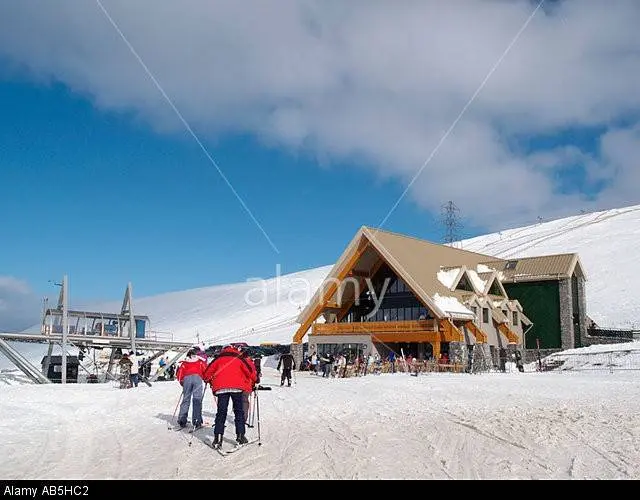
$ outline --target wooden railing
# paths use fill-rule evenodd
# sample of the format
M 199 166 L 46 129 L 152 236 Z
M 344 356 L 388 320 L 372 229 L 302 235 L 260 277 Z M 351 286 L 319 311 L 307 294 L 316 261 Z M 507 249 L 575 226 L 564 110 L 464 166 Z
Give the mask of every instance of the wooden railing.
M 312 333 L 316 335 L 364 334 L 391 333 L 430 333 L 437 332 L 438 328 L 435 320 L 410 320 L 408 321 L 387 321 L 343 323 L 314 323 L 312 326 Z

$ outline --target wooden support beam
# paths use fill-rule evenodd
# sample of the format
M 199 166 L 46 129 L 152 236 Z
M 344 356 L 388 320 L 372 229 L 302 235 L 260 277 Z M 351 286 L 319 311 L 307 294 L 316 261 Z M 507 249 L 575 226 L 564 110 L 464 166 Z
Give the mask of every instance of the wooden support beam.
M 443 335 L 443 341 L 448 342 L 461 342 L 464 340 L 464 336 L 460 330 L 454 325 L 450 319 L 445 318 L 440 321 L 440 331 Z
M 359 285 L 358 289 L 362 290 L 363 284 L 367 277 L 373 277 L 377 272 L 381 266 L 385 262 L 380 256 L 379 258 L 374 265 L 371 270 L 369 276 L 360 277 L 358 283 Z M 354 293 L 354 298 L 346 302 L 344 308 L 337 316 L 337 321 L 340 322 L 346 315 L 358 297 L 355 296 L 355 290 Z
M 433 342 L 431 343 L 432 347 L 432 350 L 433 356 L 436 361 L 439 360 L 441 351 L 441 343 L 439 342 Z
M 514 332 L 504 323 L 499 323 L 498 326 L 499 331 L 504 334 L 507 339 L 509 343 L 515 343 L 515 344 L 519 343 L 519 336 Z
M 489 340 L 487 334 L 482 331 L 473 321 L 467 321 L 464 325 L 472 332 L 475 338 L 477 343 L 485 343 Z
M 361 277 L 363 278 L 372 277 L 373 273 L 369 271 L 365 271 L 351 270 L 348 275 L 352 277 Z
M 358 248 L 343 266 L 336 278 L 330 281 L 328 285 L 324 281 L 321 286 L 324 290 L 321 295 L 321 299 L 315 305 L 311 313 L 298 329 L 294 335 L 292 343 L 296 344 L 300 344 L 311 325 L 317 318 L 322 311 L 326 304 L 334 294 L 338 288 L 338 284 L 342 281 L 364 253 L 369 248 L 370 244 L 368 240 L 363 237 L 359 243 Z

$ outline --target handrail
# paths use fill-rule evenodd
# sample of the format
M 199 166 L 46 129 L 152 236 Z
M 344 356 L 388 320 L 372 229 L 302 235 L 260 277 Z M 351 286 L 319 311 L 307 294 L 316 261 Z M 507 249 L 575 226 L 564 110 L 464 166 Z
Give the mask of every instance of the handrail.
M 349 333 L 358 333 L 363 332 L 367 333 L 376 332 L 413 332 L 436 331 L 436 324 L 434 320 L 409 320 L 405 321 L 386 321 L 365 322 L 343 323 L 313 323 L 312 330 L 314 334 Z

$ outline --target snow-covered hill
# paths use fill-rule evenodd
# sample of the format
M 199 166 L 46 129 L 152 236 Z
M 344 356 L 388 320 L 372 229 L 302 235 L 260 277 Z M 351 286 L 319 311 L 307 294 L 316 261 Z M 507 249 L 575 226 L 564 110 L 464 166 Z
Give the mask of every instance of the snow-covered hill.
M 504 231 L 461 241 L 456 244 L 465 249 L 500 257 L 507 258 L 558 253 L 578 252 L 587 276 L 587 309 L 591 318 L 602 326 L 640 328 L 640 261 L 636 256 L 640 242 L 640 205 L 577 216 Z M 196 334 L 210 343 L 242 341 L 252 344 L 263 342 L 289 343 L 297 327 L 296 317 L 331 269 L 329 265 L 306 271 L 285 275 L 262 282 L 247 282 L 202 288 L 137 299 L 135 301 L 136 313 L 150 315 L 153 330 L 173 332 L 176 339 L 191 341 L 196 339 Z M 110 310 L 117 310 L 120 303 L 112 303 Z
M 640 205 L 586 214 L 485 235 L 457 242 L 455 246 L 489 255 L 508 258 L 558 253 L 578 252 L 587 276 L 587 308 L 589 316 L 601 326 L 629 328 L 640 328 L 640 260 L 637 255 L 640 238 Z M 211 344 L 239 341 L 255 345 L 264 342 L 289 343 L 297 327 L 296 317 L 331 269 L 329 265 L 265 280 L 207 287 L 134 299 L 135 314 L 145 314 L 151 317 L 151 330 L 173 333 L 173 339 L 191 342 L 202 341 Z M 118 312 L 121 301 L 104 304 L 76 305 L 71 297 L 71 307 Z M 43 349 L 39 345 L 15 346 L 39 363 Z M 0 356 L 0 368 L 9 361 Z
M 640 325 L 640 260 L 637 255 L 640 244 L 640 205 L 595 212 L 500 232 L 461 241 L 456 244 L 464 249 L 505 258 L 511 258 L 560 253 L 577 252 L 586 274 L 587 313 L 596 323 L 602 326 L 639 329 Z
M 227 285 L 214 286 L 171 293 L 135 300 L 136 313 L 148 315 L 151 319 L 151 330 L 173 332 L 176 339 L 187 341 L 196 340 L 196 335 L 207 344 L 218 344 L 229 342 L 246 342 L 253 345 L 265 342 L 289 343 L 297 326 L 295 322 L 300 311 L 309 301 L 330 270 L 330 265 L 305 271 L 289 274 L 262 281 L 250 281 Z

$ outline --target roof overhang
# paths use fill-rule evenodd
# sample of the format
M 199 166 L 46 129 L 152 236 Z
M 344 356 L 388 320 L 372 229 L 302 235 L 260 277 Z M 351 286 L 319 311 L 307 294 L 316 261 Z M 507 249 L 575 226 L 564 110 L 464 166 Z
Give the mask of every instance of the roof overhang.
M 364 245 L 370 245 L 389 266 L 395 272 L 434 315 L 439 318 L 451 317 L 443 311 L 385 247 L 375 234 L 375 230 L 362 226 L 347 246 L 323 282 L 318 288 L 309 302 L 297 317 L 297 322 L 301 324 L 308 322 L 310 318 L 317 310 L 317 306 L 320 302 L 329 302 L 334 294 L 326 301 L 322 300 L 328 285 L 341 281 L 341 277 L 350 271 L 345 266 L 354 267 L 357 261 L 349 266 L 349 262 Z

